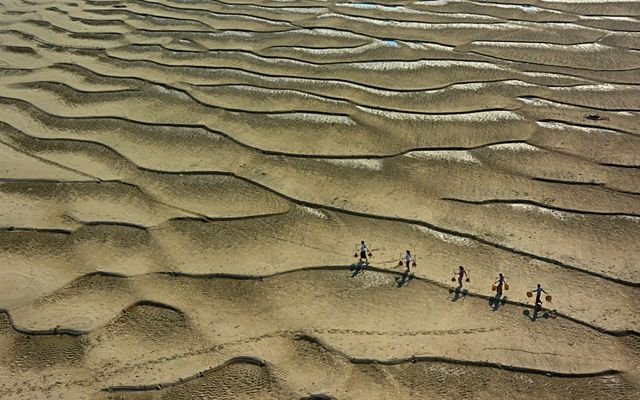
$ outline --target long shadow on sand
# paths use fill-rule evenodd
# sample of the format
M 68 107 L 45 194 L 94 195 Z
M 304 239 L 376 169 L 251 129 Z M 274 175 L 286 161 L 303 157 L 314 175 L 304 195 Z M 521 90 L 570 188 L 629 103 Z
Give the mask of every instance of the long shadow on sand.
M 350 266 L 350 270 L 352 271 L 351 277 L 354 277 L 363 272 L 368 264 L 368 262 L 364 262 L 360 261 L 357 263 L 355 263 Z
M 523 315 L 527 316 L 532 322 L 536 321 L 539 317 L 539 314 L 542 309 L 542 307 L 540 304 L 536 304 L 533 310 L 533 313 L 530 312 L 530 310 L 525 310 L 523 311 Z M 542 313 L 541 317 L 545 319 L 547 319 L 550 317 L 549 313 L 545 311 L 545 312 Z
M 406 284 L 408 284 L 408 282 L 414 278 L 414 275 L 409 272 L 410 271 L 405 271 L 400 277 L 396 277 L 395 280 L 397 284 L 397 287 L 400 288 Z
M 467 289 L 463 289 L 461 288 L 463 287 L 459 286 L 458 287 L 449 289 L 449 293 L 452 297 L 452 302 L 456 302 L 460 299 L 464 299 L 467 295 L 468 294 L 468 290 Z
M 489 305 L 492 309 L 492 311 L 497 311 L 501 305 L 503 305 L 507 303 L 507 298 L 506 296 L 502 297 L 502 294 L 495 293 L 497 294 L 493 297 L 489 299 Z

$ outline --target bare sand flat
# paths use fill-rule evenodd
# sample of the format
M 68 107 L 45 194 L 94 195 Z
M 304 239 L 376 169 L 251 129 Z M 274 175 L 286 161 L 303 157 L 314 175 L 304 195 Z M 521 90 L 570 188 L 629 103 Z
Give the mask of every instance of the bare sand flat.
M 635 399 L 640 393 L 640 2 L 622 0 L 438 1 L 64 0 L 7 0 L 0 3 L 0 396 L 4 399 L 558 399 Z M 539 282 L 554 298 L 538 308 L 527 294 Z M 354 262 L 353 253 L 361 239 L 374 251 L 369 264 Z M 408 248 L 418 260 L 409 275 L 397 261 Z M 500 272 L 511 286 L 499 300 L 491 287 Z M 451 275 L 462 264 L 471 279 L 458 289 Z

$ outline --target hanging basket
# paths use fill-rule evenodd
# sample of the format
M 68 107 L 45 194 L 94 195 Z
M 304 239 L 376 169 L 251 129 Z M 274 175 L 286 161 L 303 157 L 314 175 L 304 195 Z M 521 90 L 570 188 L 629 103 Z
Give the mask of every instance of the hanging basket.
M 398 265 L 400 266 L 404 265 L 403 264 L 402 260 L 400 260 Z
M 455 282 L 456 280 L 455 276 L 451 278 L 451 282 Z
M 529 292 L 526 292 L 526 296 L 529 298 L 530 298 L 534 295 L 533 294 L 531 291 L 527 291 Z
M 414 261 L 413 260 L 412 265 L 413 267 L 417 267 L 417 263 Z
M 547 295 L 545 298 L 545 299 L 547 302 L 551 302 L 552 301 L 552 297 L 551 295 Z
M 358 258 L 358 254 L 357 251 L 354 255 L 355 258 Z
M 465 281 L 465 282 L 469 283 L 467 282 L 470 282 L 470 278 L 466 278 Z
M 504 288 L 505 290 L 509 290 L 509 285 L 508 283 L 504 283 Z
M 497 287 L 494 283 L 491 288 L 492 291 L 496 291 L 497 289 Z
M 372 255 L 372 252 L 369 252 L 368 255 L 368 257 L 372 257 L 373 253 Z

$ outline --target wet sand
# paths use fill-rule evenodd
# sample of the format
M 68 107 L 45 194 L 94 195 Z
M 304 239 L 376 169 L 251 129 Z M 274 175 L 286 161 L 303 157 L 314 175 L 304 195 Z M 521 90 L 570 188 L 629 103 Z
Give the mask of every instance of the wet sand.
M 640 89 L 640 1 L 383 1 L 379 2 L 138 0 L 72 1 L 6 0 L 0 8 L 0 399 L 493 399 L 630 399 L 640 397 Z M 370 265 L 354 263 L 353 252 L 362 239 L 374 250 Z M 554 296 L 537 309 L 527 294 L 538 282 Z M 464 265 L 472 279 L 457 290 L 450 280 L 456 267 Z M 491 287 L 500 271 L 511 287 L 498 302 Z M 411 276 L 397 262 L 406 248 L 418 257 Z

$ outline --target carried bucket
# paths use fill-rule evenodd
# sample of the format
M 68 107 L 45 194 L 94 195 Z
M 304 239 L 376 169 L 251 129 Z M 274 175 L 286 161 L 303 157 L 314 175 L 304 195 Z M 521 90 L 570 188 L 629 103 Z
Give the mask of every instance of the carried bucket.
M 545 299 L 547 302 L 551 302 L 552 301 L 552 297 L 551 295 L 547 295 L 545 298 Z
M 526 296 L 530 298 L 534 295 L 533 294 L 531 291 L 527 291 L 529 292 L 526 292 Z
M 505 290 L 509 290 L 509 285 L 508 283 L 504 283 L 504 288 Z
M 491 287 L 492 292 L 493 291 L 496 291 L 497 289 L 497 287 L 494 283 Z

